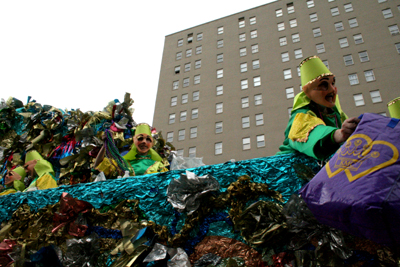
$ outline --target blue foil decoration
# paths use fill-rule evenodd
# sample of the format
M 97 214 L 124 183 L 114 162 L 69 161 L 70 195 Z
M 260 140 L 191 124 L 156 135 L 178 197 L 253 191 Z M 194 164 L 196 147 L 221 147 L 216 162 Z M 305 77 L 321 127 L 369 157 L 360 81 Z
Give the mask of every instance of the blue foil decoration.
M 89 226 L 86 232 L 85 231 L 85 235 L 89 235 L 94 232 L 99 236 L 99 237 L 104 238 L 121 239 L 123 236 L 122 237 L 122 232 L 119 230 L 107 229 L 103 227 L 97 226 Z

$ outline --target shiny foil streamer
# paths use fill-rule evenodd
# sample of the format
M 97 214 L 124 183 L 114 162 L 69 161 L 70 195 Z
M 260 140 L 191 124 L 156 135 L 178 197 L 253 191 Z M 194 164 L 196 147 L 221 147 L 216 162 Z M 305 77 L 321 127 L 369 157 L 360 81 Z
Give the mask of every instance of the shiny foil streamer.
M 222 258 L 235 257 L 239 257 L 245 261 L 246 266 L 260 266 L 262 259 L 261 254 L 252 248 L 245 244 L 236 240 L 224 237 L 218 236 L 207 236 L 199 243 L 195 247 L 195 252 L 189 256 L 190 260 L 192 264 L 199 260 L 203 255 L 210 253 L 216 254 Z

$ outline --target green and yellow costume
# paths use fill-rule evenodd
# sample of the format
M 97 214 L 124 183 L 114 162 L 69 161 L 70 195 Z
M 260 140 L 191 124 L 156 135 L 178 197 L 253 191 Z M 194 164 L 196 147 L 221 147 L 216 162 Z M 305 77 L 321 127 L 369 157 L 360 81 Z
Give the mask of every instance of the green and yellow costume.
M 338 95 L 336 99 L 335 105 L 332 109 L 321 106 L 309 99 L 303 91 L 296 95 L 288 124 L 285 131 L 285 139 L 283 143 L 279 148 L 277 155 L 296 152 L 297 151 L 318 159 L 326 159 L 338 149 L 340 144 L 336 144 L 333 139 L 333 134 L 336 130 L 341 128 L 343 121 L 349 118 L 341 109 Z M 333 75 L 322 62 L 318 57 L 311 57 L 309 61 L 300 66 L 303 89 L 306 84 L 310 83 L 323 76 Z
M 4 189 L 0 194 L 0 196 L 11 194 L 18 192 L 21 192 L 25 190 L 24 179 L 26 175 L 24 168 L 20 167 L 18 167 L 11 171 L 13 171 L 17 173 L 21 176 L 21 180 L 14 180 L 12 186 L 9 186 L 5 188 Z
M 48 161 L 44 160 L 40 154 L 36 151 L 32 150 L 34 151 L 30 151 L 26 154 L 25 163 L 26 163 L 32 160 L 37 160 L 37 162 L 34 168 L 35 171 L 37 175 L 31 183 L 25 190 L 24 192 L 35 188 L 35 187 L 39 190 L 49 189 L 50 188 L 55 188 L 58 186 L 55 178 L 55 174 L 52 165 Z

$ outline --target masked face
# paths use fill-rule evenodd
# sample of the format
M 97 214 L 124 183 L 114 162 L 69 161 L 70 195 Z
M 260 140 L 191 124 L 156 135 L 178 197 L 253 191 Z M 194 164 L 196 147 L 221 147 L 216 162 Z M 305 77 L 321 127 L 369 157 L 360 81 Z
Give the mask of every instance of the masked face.
M 139 155 L 147 155 L 148 152 L 153 145 L 153 141 L 152 137 L 146 134 L 140 134 L 134 137 L 134 143 L 137 149 Z
M 8 186 L 12 185 L 12 183 L 16 180 L 21 180 L 22 177 L 16 172 L 12 171 L 8 171 L 5 177 L 5 185 Z
M 25 163 L 24 167 L 26 174 L 32 177 L 34 177 L 36 172 L 35 172 L 34 168 L 37 162 L 37 160 L 32 160 Z
M 335 76 L 327 76 L 319 79 L 307 85 L 305 93 L 311 100 L 318 104 L 332 109 L 335 105 L 337 93 L 337 89 L 335 85 Z

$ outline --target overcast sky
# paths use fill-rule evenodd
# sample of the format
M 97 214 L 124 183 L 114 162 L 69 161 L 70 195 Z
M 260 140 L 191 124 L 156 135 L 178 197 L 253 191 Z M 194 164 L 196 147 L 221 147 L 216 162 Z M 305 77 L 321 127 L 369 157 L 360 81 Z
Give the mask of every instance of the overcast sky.
M 272 0 L 262 1 L 258 0 L 233 2 L 226 0 L 192 2 L 188 1 L 158 1 L 152 2 L 119 0 L 115 1 L 89 0 L 49 1 L 33 0 L 2 0 L 0 6 L 0 97 L 6 100 L 11 96 L 20 100 L 25 104 L 29 95 L 39 103 L 51 105 L 63 109 L 80 109 L 85 112 L 89 110 L 100 111 L 113 99 L 123 100 L 125 92 L 129 92 L 134 102 L 132 106 L 135 110 L 133 117 L 136 122 L 152 123 L 165 36 L 210 21 L 274 1 Z

